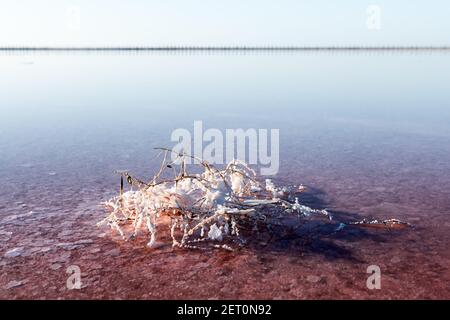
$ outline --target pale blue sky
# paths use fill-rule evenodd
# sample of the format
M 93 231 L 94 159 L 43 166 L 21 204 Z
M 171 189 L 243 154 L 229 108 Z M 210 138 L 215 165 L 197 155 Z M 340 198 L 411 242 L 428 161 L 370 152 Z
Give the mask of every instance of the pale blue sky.
M 0 0 L 0 46 L 21 45 L 236 45 L 243 44 L 258 45 L 450 45 L 450 2 L 443 0 L 380 0 L 376 1 L 354 0 L 271 0 L 146 0 L 133 0 L 127 1 L 105 0 Z M 368 16 L 366 10 L 370 5 L 377 5 L 381 10 L 381 30 L 368 30 L 366 23 Z

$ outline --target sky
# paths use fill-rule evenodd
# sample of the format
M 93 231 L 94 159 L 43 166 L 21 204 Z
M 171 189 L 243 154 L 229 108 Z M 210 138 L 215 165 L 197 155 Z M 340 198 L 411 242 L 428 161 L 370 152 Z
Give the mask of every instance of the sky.
M 133 45 L 147 46 L 174 45 L 300 45 L 308 46 L 363 45 L 450 45 L 450 2 L 445 0 L 374 0 L 370 1 L 362 0 L 217 0 L 133 0 L 126 1 L 111 0 L 0 0 L 0 46 L 13 46 L 28 45 L 32 46 Z

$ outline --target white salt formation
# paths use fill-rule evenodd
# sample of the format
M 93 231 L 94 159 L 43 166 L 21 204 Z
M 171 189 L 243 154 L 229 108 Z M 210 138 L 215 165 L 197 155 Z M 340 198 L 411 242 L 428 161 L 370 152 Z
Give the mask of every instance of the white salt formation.
M 246 242 L 241 237 L 240 228 L 247 226 L 256 230 L 261 226 L 269 227 L 288 215 L 300 219 L 317 213 L 331 218 L 326 210 L 315 210 L 300 204 L 298 198 L 294 198 L 293 194 L 305 190 L 301 187 L 289 188 L 285 187 L 279 188 L 268 178 L 264 185 L 258 182 L 255 172 L 246 164 L 236 160 L 232 161 L 222 170 L 198 159 L 202 173 L 189 174 L 184 161 L 190 156 L 180 153 L 175 161 L 169 161 L 167 155 L 173 150 L 161 149 L 165 154 L 160 170 L 150 182 L 146 183 L 131 176 L 125 172 L 121 172 L 121 194 L 103 203 L 109 214 L 98 225 L 106 224 L 116 231 L 126 240 L 136 237 L 141 229 L 147 230 L 149 237 L 148 247 L 155 244 L 163 216 L 170 218 L 170 232 L 173 246 L 185 248 L 205 248 L 209 246 L 231 250 L 231 242 L 242 244 Z M 131 186 L 137 186 L 138 190 L 123 191 L 123 181 L 124 177 Z M 171 178 L 162 177 L 168 171 L 174 171 Z

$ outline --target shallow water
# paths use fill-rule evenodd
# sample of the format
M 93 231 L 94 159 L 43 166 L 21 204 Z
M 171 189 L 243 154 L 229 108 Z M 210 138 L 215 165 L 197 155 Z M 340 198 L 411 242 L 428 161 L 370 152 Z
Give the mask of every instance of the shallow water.
M 449 280 L 450 148 L 450 55 L 445 53 L 347 53 L 296 53 L 135 54 L 17 54 L 0 56 L 0 224 L 0 298 L 318 298 L 450 298 Z M 152 176 L 156 165 L 154 147 L 171 146 L 170 135 L 175 128 L 193 129 L 193 120 L 202 120 L 205 128 L 280 128 L 280 170 L 274 180 L 280 183 L 307 185 L 308 191 L 301 200 L 314 207 L 328 208 L 339 222 L 365 218 L 398 218 L 412 224 L 414 228 L 397 232 L 345 228 L 336 234 L 324 229 L 307 241 L 300 239 L 280 239 L 267 247 L 253 246 L 234 252 L 187 252 L 164 246 L 156 250 L 145 248 L 144 236 L 135 242 L 122 243 L 107 230 L 99 230 L 94 225 L 104 214 L 97 204 L 118 191 L 118 179 L 113 170 L 126 169 L 145 178 Z M 66 268 L 76 264 L 82 269 L 82 290 L 68 290 Z M 380 290 L 369 290 L 366 285 L 368 265 L 380 265 L 382 286 Z

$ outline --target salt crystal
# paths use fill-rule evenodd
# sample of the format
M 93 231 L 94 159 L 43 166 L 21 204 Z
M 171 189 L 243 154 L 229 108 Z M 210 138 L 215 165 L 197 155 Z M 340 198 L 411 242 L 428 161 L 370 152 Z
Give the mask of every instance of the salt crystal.
M 6 252 L 4 256 L 4 257 L 8 258 L 12 258 L 20 256 L 23 252 L 24 251 L 24 247 L 18 247 L 13 249 L 12 249 Z
M 209 239 L 214 240 L 221 241 L 223 240 L 222 231 L 218 228 L 216 224 L 213 224 L 210 228 L 208 235 Z
M 8 232 L 6 231 L 0 230 L 0 241 L 4 241 L 5 242 L 10 240 L 12 235 L 12 232 Z
M 82 240 L 75 241 L 74 244 L 92 244 L 94 241 L 91 239 L 80 239 Z
M 61 264 L 55 263 L 56 264 L 52 264 L 50 267 L 50 269 L 55 271 L 61 268 L 62 267 Z
M 5 287 L 5 289 L 10 289 L 20 286 L 24 284 L 24 282 L 22 281 L 12 280 L 14 281 L 10 281 Z

